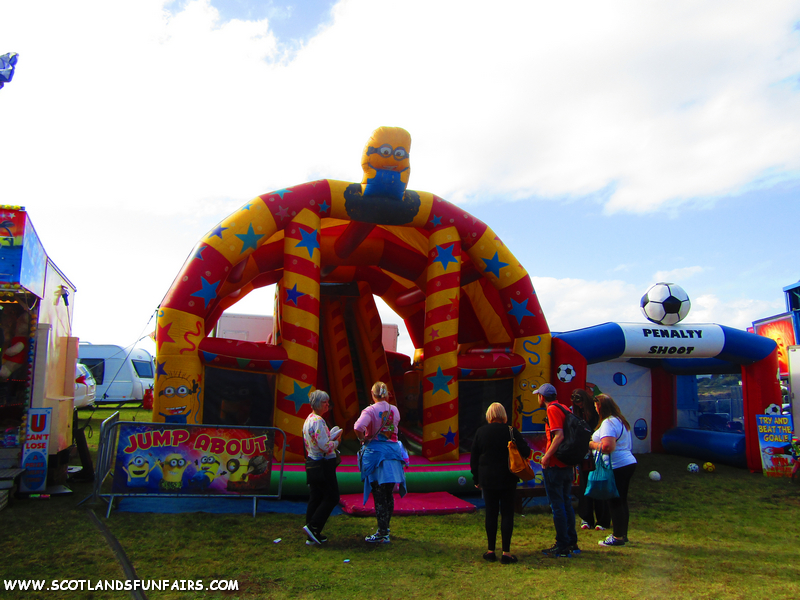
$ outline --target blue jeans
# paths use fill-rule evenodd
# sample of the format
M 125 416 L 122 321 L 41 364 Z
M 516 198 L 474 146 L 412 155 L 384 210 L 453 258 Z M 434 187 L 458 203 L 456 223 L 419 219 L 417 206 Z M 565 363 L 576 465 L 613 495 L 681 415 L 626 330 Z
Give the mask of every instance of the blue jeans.
M 573 479 L 573 468 L 546 468 L 544 472 L 544 482 L 549 503 L 552 511 L 554 524 L 556 532 L 556 545 L 560 550 L 564 550 L 577 543 L 577 535 L 575 525 L 575 515 L 571 499 L 571 490 Z

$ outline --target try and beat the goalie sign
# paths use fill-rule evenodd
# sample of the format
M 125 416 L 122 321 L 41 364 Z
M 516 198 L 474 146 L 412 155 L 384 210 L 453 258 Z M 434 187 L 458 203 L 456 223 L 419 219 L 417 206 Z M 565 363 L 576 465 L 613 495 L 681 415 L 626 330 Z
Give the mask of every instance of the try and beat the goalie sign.
M 396 402 L 408 395 L 398 395 L 380 339 L 380 318 L 373 299 L 376 294 L 403 319 L 421 360 L 415 383 L 422 396 L 422 456 L 432 461 L 459 459 L 459 381 L 471 379 L 513 379 L 513 425 L 520 427 L 523 414 L 532 415 L 538 407 L 531 391 L 550 380 L 550 331 L 527 272 L 491 228 L 460 208 L 430 193 L 408 189 L 411 136 L 402 128 L 382 127 L 373 132 L 362 153 L 362 183 L 326 180 L 311 182 L 257 196 L 217 225 L 199 241 L 163 301 L 158 314 L 154 422 L 205 424 L 203 411 L 210 367 L 276 376 L 270 424 L 287 432 L 287 460 L 303 460 L 302 424 L 310 409 L 307 395 L 317 387 L 329 386 L 336 423 L 349 432 L 360 410 L 355 381 L 385 381 Z M 242 343 L 209 336 L 223 311 L 255 289 L 276 284 L 273 343 Z M 347 306 L 358 325 L 356 336 L 339 339 Z M 365 359 L 349 352 L 351 345 L 360 343 Z M 361 378 L 352 364 L 361 359 Z M 337 296 L 335 289 L 349 290 Z

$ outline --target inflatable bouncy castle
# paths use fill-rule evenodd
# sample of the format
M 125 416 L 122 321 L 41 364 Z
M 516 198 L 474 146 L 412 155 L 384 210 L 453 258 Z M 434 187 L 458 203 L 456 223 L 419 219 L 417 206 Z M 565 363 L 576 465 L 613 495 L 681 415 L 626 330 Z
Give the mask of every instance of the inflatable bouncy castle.
M 303 461 L 302 425 L 309 411 L 308 393 L 319 387 L 331 393 L 334 422 L 348 432 L 366 402 L 373 381 L 386 381 L 407 425 L 416 427 L 420 456 L 431 462 L 458 461 L 465 436 L 472 435 L 490 402 L 502 397 L 517 428 L 539 408 L 530 391 L 550 378 L 550 332 L 527 272 L 488 225 L 434 194 L 406 189 L 410 173 L 410 135 L 401 128 L 381 127 L 374 132 L 362 152 L 362 183 L 322 180 L 274 191 L 254 198 L 201 237 L 159 308 L 156 333 L 157 353 L 154 420 L 172 423 L 228 423 L 241 418 L 238 397 L 249 396 L 249 422 L 275 426 L 287 433 L 287 461 Z M 246 342 L 211 336 L 220 314 L 254 290 L 275 283 L 274 330 L 270 341 Z M 416 349 L 413 366 L 410 358 L 385 352 L 380 342 L 381 322 L 373 298 L 377 295 L 403 319 Z

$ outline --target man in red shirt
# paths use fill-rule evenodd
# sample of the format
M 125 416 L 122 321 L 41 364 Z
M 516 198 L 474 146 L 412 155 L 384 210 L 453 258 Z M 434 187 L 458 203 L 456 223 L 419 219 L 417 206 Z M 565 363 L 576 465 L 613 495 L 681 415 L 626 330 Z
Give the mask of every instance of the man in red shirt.
M 573 467 L 567 466 L 556 457 L 556 451 L 564 438 L 563 429 L 564 413 L 558 406 L 556 390 L 553 385 L 546 383 L 532 392 L 537 394 L 540 407 L 546 409 L 545 428 L 547 444 L 546 451 L 541 460 L 544 474 L 545 487 L 549 503 L 551 507 L 556 534 L 556 541 L 553 546 L 542 551 L 546 556 L 553 558 L 567 558 L 579 553 L 575 523 L 575 515 L 571 498 L 571 490 L 574 477 Z

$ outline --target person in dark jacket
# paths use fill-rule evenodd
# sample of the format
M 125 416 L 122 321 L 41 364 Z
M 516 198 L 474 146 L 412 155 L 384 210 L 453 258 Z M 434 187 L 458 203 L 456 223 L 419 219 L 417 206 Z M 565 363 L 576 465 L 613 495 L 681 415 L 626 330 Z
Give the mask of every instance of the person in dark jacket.
M 579 465 L 579 482 L 580 490 L 578 500 L 578 514 L 581 519 L 581 530 L 594 529 L 601 531 L 608 529 L 611 524 L 610 510 L 607 501 L 594 499 L 585 495 L 589 473 L 594 467 L 594 459 L 590 451 L 586 458 Z M 571 393 L 572 413 L 584 420 L 594 432 L 599 422 L 599 416 L 594 406 L 594 399 L 586 390 L 578 388 Z
M 483 554 L 483 558 L 489 561 L 497 561 L 495 551 L 498 520 L 498 514 L 501 518 L 502 555 L 499 560 L 503 564 L 512 564 L 517 562 L 517 558 L 509 552 L 514 522 L 514 505 L 516 488 L 519 478 L 509 471 L 508 443 L 513 438 L 522 458 L 530 458 L 531 450 L 521 434 L 515 429 L 507 425 L 507 415 L 503 406 L 496 402 L 490 405 L 486 413 L 487 424 L 477 430 L 472 446 L 470 466 L 475 486 L 482 491 L 486 507 L 485 523 L 488 545 L 488 550 Z

